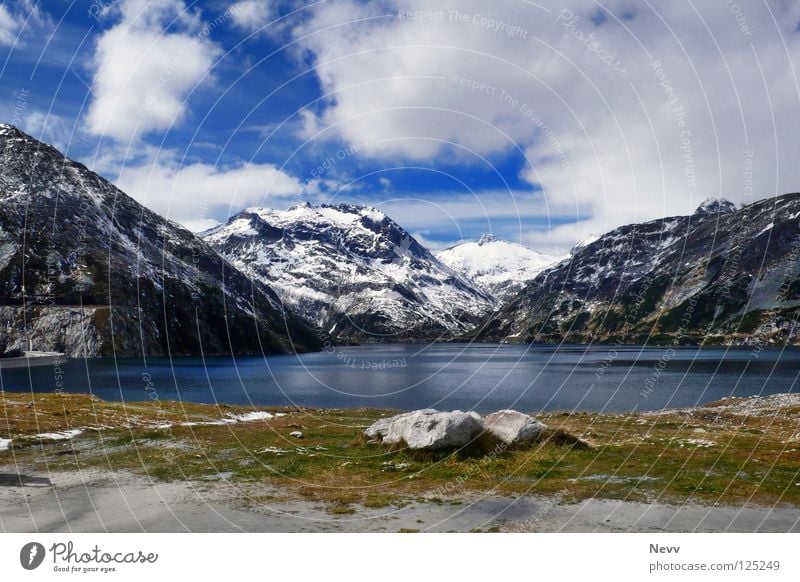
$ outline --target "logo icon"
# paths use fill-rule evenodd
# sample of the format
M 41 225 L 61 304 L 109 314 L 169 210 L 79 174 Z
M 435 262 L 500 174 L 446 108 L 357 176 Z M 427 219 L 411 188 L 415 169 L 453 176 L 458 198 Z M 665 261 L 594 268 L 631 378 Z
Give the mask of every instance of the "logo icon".
M 20 562 L 23 568 L 27 570 L 33 570 L 39 567 L 45 558 L 45 549 L 43 545 L 37 542 L 30 542 L 23 546 L 20 552 Z

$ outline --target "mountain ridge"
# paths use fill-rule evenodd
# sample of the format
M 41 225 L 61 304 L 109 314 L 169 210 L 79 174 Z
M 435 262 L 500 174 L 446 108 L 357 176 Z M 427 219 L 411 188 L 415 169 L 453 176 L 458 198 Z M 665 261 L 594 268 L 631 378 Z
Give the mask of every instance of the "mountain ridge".
M 68 356 L 231 354 L 282 353 L 317 349 L 320 343 L 306 323 L 285 312 L 278 296 L 263 284 L 255 284 L 188 230 L 153 213 L 88 168 L 6 123 L 0 126 L 0 315 L 7 324 L 0 332 L 0 352 L 26 348 L 30 339 L 34 348 L 64 351 Z
M 495 299 L 442 263 L 409 233 L 379 209 L 346 203 L 314 205 L 306 202 L 283 211 L 265 208 L 248 208 L 230 218 L 226 223 L 202 233 L 204 240 L 249 275 L 273 286 L 288 305 L 319 328 L 341 339 L 356 341 L 399 341 L 446 338 L 469 330 L 495 306 Z
M 671 344 L 734 343 L 797 343 L 793 324 L 800 311 L 800 275 L 797 258 L 800 247 L 800 194 L 794 193 L 757 201 L 737 209 L 723 198 L 710 209 L 703 203 L 693 215 L 668 217 L 620 227 L 575 248 L 566 260 L 542 272 L 515 297 L 480 325 L 475 334 L 479 340 L 512 342 L 641 343 L 650 342 Z

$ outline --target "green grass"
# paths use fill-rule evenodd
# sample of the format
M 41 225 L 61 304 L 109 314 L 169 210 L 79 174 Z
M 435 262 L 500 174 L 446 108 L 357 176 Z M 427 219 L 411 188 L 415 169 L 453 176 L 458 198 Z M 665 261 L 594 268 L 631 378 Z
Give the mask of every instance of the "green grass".
M 209 421 L 252 409 L 173 403 L 137 403 L 133 404 L 107 403 L 82 395 L 0 394 L 0 438 L 16 438 L 13 449 L 0 453 L 0 464 L 15 463 L 41 471 L 90 469 L 132 471 L 160 480 L 217 480 L 221 473 L 234 482 L 264 483 L 276 487 L 285 494 L 317 502 L 335 516 L 351 514 L 360 506 L 376 508 L 403 505 L 417 499 L 448 504 L 477 491 L 509 496 L 521 494 L 554 496 L 558 501 L 576 501 L 591 497 L 645 501 L 739 504 L 800 504 L 800 444 L 797 440 L 800 410 L 779 419 L 726 417 L 710 409 L 699 409 L 689 415 L 656 416 L 552 413 L 537 416 L 559 435 L 579 435 L 591 443 L 591 448 L 579 448 L 563 436 L 527 449 L 495 451 L 493 441 L 479 438 L 469 449 L 454 453 L 423 453 L 371 444 L 360 436 L 366 426 L 391 412 L 376 410 L 284 410 L 286 416 L 260 421 L 218 426 L 173 426 L 168 429 L 153 429 L 154 424 Z M 25 436 L 80 427 L 96 427 L 73 440 L 42 444 Z M 292 430 L 303 430 L 303 440 L 288 437 Z M 706 448 L 691 439 L 714 443 Z

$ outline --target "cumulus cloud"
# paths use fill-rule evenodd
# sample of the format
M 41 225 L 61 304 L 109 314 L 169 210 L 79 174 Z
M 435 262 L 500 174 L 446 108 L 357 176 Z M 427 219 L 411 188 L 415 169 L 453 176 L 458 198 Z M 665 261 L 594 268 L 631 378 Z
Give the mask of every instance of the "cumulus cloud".
M 248 32 L 254 32 L 260 30 L 270 23 L 273 17 L 271 0 L 241 0 L 233 4 L 230 9 L 233 21 L 236 26 Z
M 220 49 L 208 39 L 213 26 L 203 23 L 197 12 L 188 9 L 182 0 L 123 0 L 112 8 L 120 20 L 98 38 L 92 63 L 93 71 L 92 98 L 86 119 L 88 130 L 96 135 L 109 136 L 121 141 L 131 141 L 148 132 L 167 128 L 187 114 L 186 99 L 191 90 L 208 76 Z
M 541 189 L 549 207 L 571 208 L 577 223 L 558 226 L 548 234 L 531 231 L 527 242 L 569 245 L 589 234 L 600 233 L 624 223 L 691 211 L 704 197 L 721 195 L 741 203 L 796 189 L 800 178 L 798 143 L 791 125 L 780 121 L 795 118 L 800 101 L 796 71 L 800 70 L 800 5 L 793 3 L 747 5 L 696 3 L 633 4 L 625 0 L 610 0 L 601 6 L 573 0 L 538 3 L 510 2 L 487 4 L 479 0 L 443 0 L 434 6 L 423 0 L 401 0 L 365 3 L 348 0 L 320 3 L 294 30 L 294 38 L 313 59 L 316 74 L 327 97 L 324 110 L 304 124 L 315 129 L 329 127 L 350 143 L 368 144 L 365 152 L 379 160 L 432 160 L 446 154 L 467 163 L 480 159 L 504 160 L 512 152 L 527 157 L 519 175 Z
M 271 164 L 243 163 L 223 168 L 204 163 L 183 164 L 162 151 L 158 157 L 145 163 L 125 165 L 115 183 L 125 192 L 150 209 L 195 231 L 202 230 L 218 224 L 218 218 L 227 216 L 251 205 L 269 205 L 276 201 L 283 204 L 300 196 L 304 188 L 299 180 Z

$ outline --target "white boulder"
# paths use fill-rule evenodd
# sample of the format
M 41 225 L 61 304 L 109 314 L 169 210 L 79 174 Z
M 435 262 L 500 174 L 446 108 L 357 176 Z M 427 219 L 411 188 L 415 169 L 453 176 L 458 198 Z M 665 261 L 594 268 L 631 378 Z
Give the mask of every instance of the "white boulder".
M 529 444 L 538 441 L 547 426 L 530 416 L 513 410 L 501 410 L 488 415 L 482 420 L 487 431 L 507 444 L 513 445 Z
M 483 431 L 484 426 L 480 416 L 473 412 L 466 413 L 461 411 L 442 412 L 431 409 L 426 409 L 402 414 L 377 421 L 364 432 L 368 438 L 382 438 L 383 443 L 390 444 L 405 443 L 410 449 L 425 450 L 434 450 L 464 447 Z
M 366 429 L 364 433 L 367 438 L 372 440 L 375 439 L 381 440 L 386 438 L 390 428 L 395 422 L 402 421 L 403 418 L 416 414 L 421 414 L 434 413 L 439 412 L 434 409 L 425 409 L 401 414 L 390 417 L 379 419 Z

